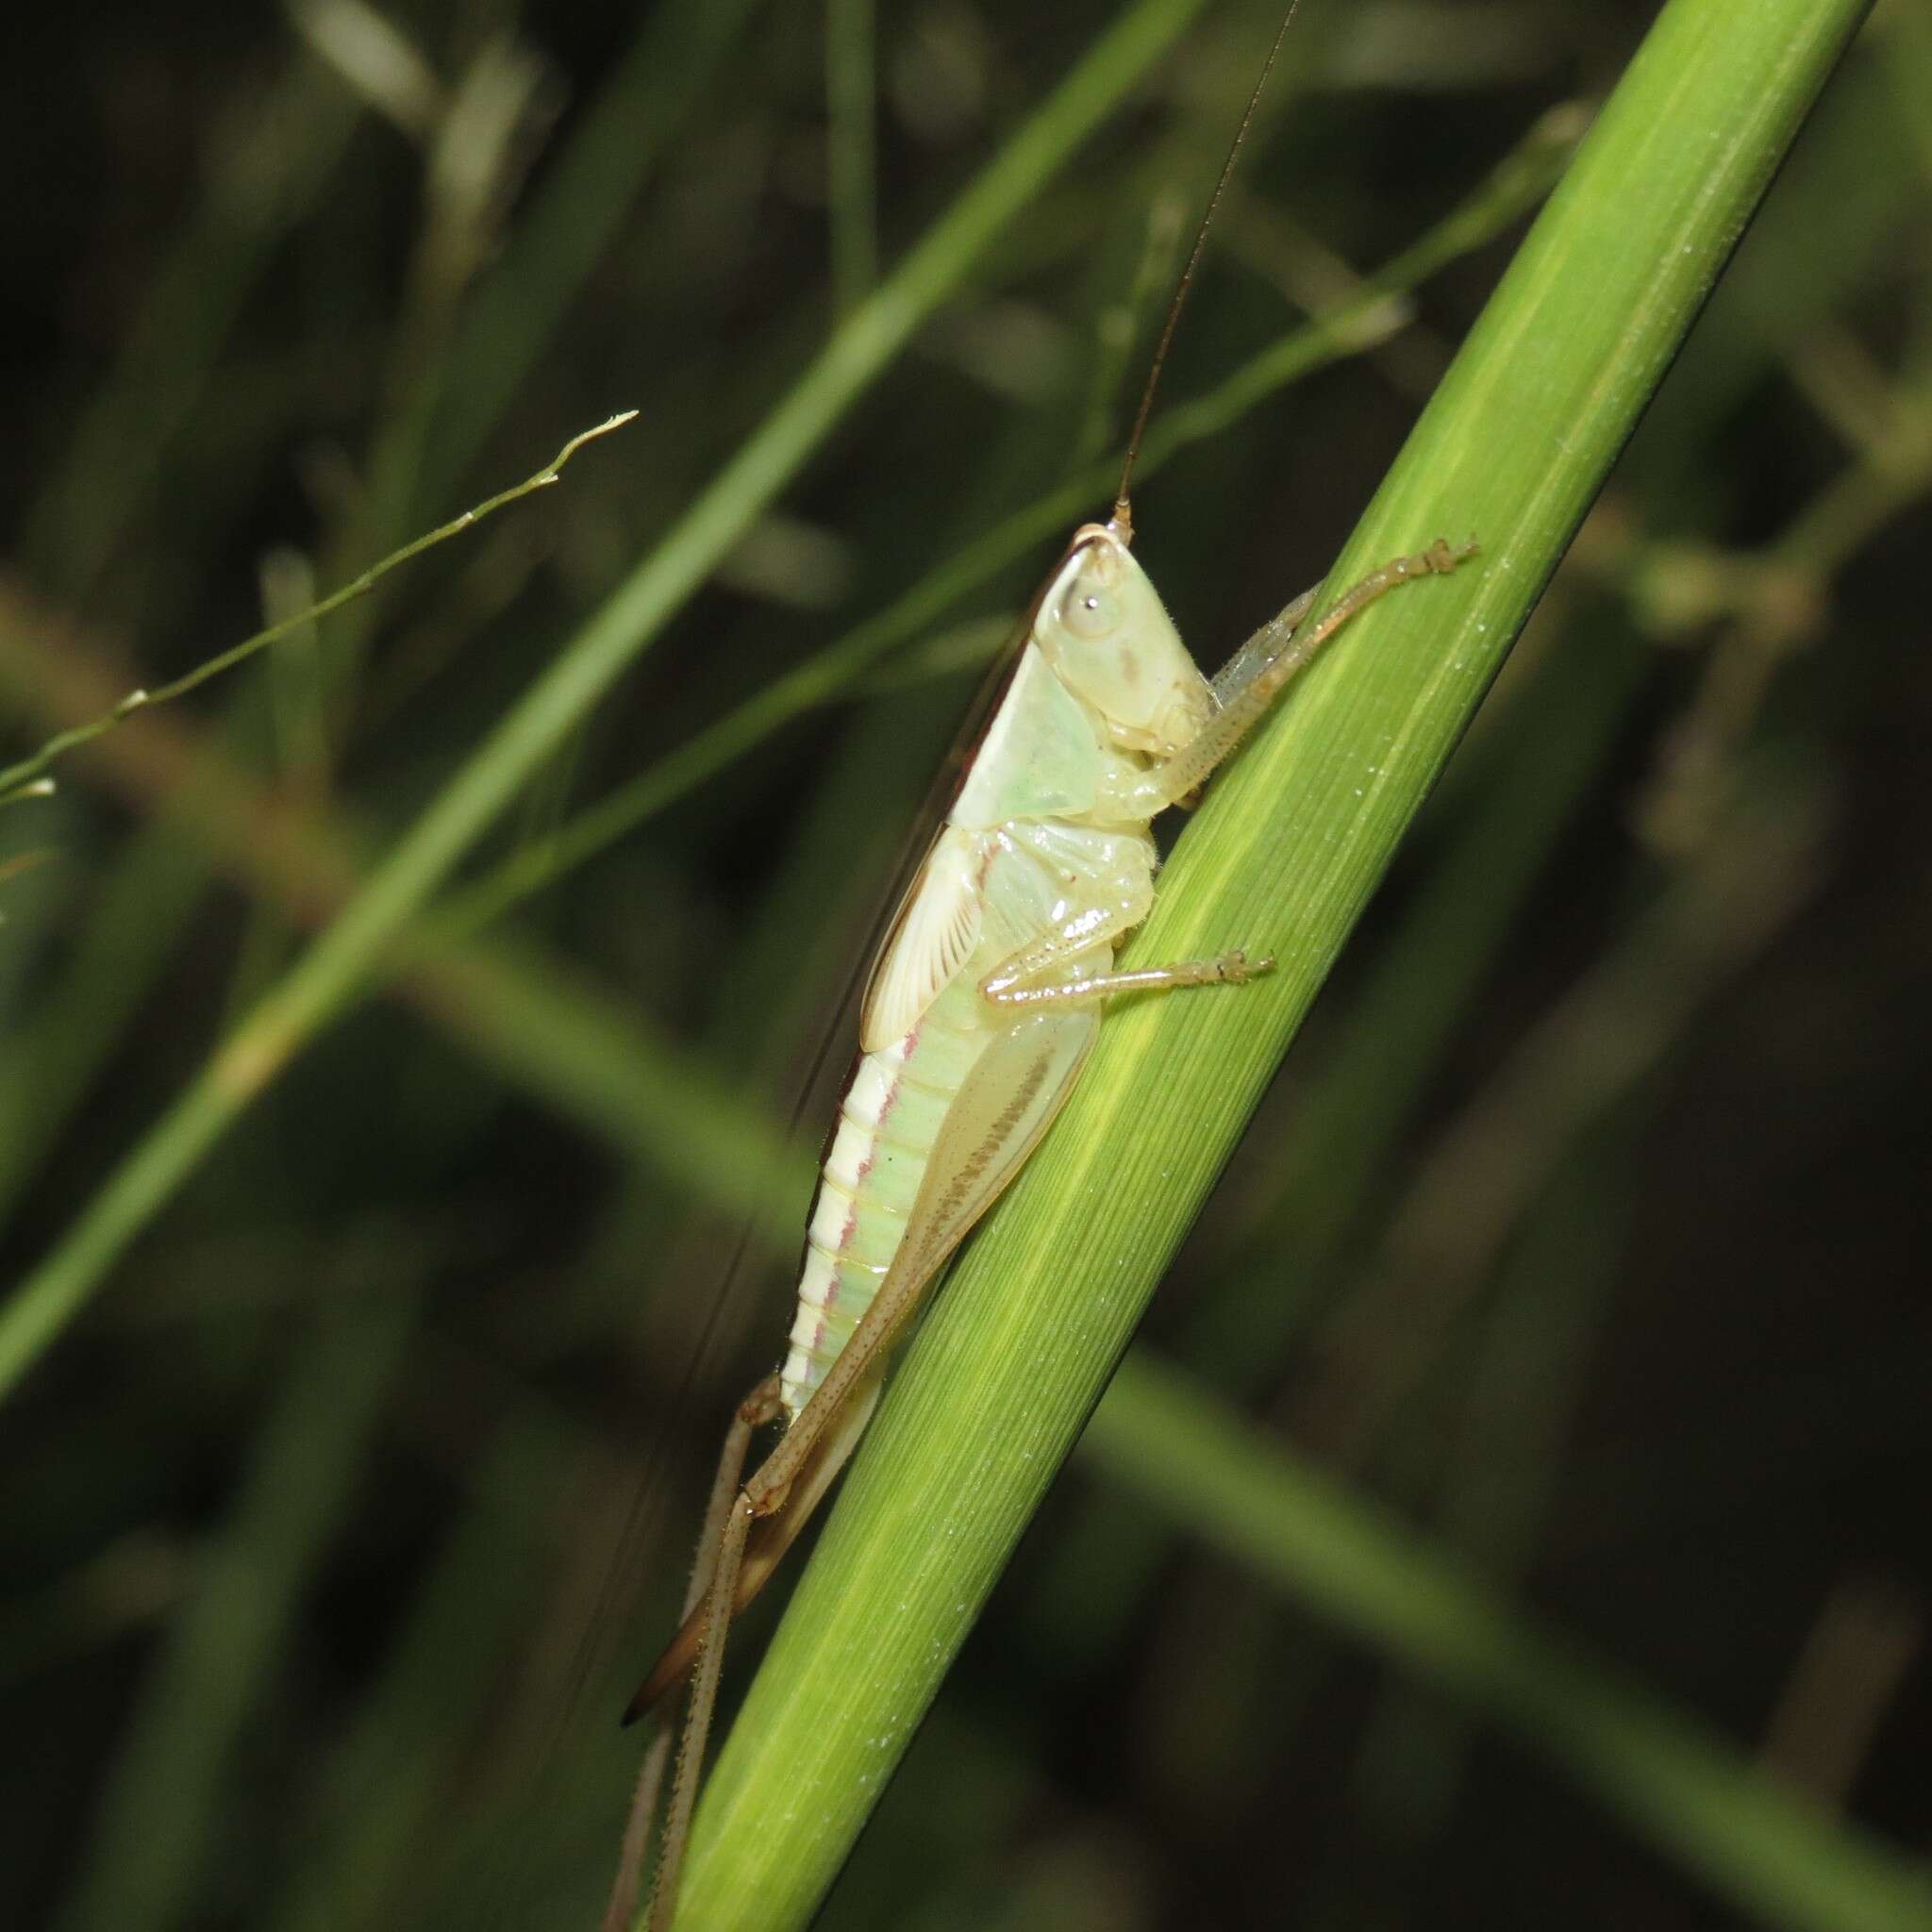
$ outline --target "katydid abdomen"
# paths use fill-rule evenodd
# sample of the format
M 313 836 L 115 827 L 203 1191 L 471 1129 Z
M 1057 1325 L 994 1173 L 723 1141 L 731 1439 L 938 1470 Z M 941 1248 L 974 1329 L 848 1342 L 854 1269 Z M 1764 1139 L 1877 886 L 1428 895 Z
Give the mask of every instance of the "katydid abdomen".
M 1156 852 L 1144 829 L 1076 824 L 1052 819 L 1012 820 L 990 827 L 962 824 L 957 811 L 934 847 L 921 884 L 941 880 L 941 913 L 975 903 L 976 943 L 964 919 L 956 925 L 955 946 L 963 956 L 913 1026 L 863 1056 L 842 1098 L 810 1219 L 797 1293 L 798 1308 L 781 1377 L 781 1399 L 789 1417 L 796 1417 L 828 1372 L 869 1307 L 896 1257 L 941 1127 L 966 1081 L 995 1037 L 1011 1032 L 1014 1012 L 986 996 L 982 983 L 1014 955 L 1101 897 L 1141 907 L 1151 899 Z M 1066 958 L 1050 976 L 1062 982 L 1108 972 L 1113 946 L 1106 940 Z M 933 950 L 940 965 L 949 963 L 942 944 Z

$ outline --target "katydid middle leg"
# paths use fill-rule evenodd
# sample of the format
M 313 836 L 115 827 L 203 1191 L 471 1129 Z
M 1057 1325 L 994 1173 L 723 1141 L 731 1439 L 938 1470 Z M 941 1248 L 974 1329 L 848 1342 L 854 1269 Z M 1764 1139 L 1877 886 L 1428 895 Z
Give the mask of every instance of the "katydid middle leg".
M 1004 960 L 981 981 L 980 994 L 995 1007 L 1015 1009 L 1092 1006 L 1119 992 L 1168 991 L 1189 986 L 1239 983 L 1272 969 L 1273 959 L 1250 960 L 1240 949 L 1205 960 L 1184 961 L 1124 971 L 1084 972 L 1065 976 L 1066 966 L 1103 944 L 1111 945 L 1144 920 L 1153 904 L 1150 895 L 1126 897 L 1108 908 L 1080 912 Z

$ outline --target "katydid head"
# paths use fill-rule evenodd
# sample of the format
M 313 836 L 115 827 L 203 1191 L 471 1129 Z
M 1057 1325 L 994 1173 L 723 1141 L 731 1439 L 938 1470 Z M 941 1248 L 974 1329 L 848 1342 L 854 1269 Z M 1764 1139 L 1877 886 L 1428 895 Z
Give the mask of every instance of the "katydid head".
M 1033 634 L 1058 677 L 1102 723 L 1117 748 L 1166 756 L 1192 740 L 1214 709 L 1211 695 L 1152 584 L 1119 533 L 1110 525 L 1089 525 L 1076 531 L 1071 549 L 1041 600 Z

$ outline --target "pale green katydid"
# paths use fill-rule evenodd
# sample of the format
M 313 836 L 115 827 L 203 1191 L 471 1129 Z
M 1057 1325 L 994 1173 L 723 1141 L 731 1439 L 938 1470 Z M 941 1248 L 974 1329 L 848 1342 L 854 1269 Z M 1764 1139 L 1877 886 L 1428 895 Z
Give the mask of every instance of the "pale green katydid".
M 873 964 L 860 1012 L 860 1058 L 841 1099 L 809 1224 L 789 1355 L 740 1405 L 724 1445 L 680 1627 L 632 1701 L 628 1720 L 652 1711 L 690 1674 L 691 1699 L 653 1894 L 652 1932 L 670 1926 L 728 1624 L 762 1586 L 851 1455 L 875 1406 L 892 1345 L 965 1237 L 1022 1166 L 1070 1092 L 1113 994 L 1241 982 L 1272 966 L 1237 949 L 1211 959 L 1115 971 L 1115 948 L 1153 907 L 1157 854 L 1149 824 L 1165 808 L 1190 800 L 1324 642 L 1367 605 L 1407 580 L 1449 572 L 1474 551 L 1438 541 L 1356 583 L 1310 623 L 1310 591 L 1257 634 L 1212 681 L 1203 677 L 1132 551 L 1128 485 L 1153 388 L 1212 215 L 1261 90 L 1258 82 L 1203 222 L 1155 358 L 1110 520 L 1079 527 L 1029 611 L 992 719 Z M 647 1752 L 605 1932 L 626 1932 L 671 1737 L 668 1726 Z M 741 1476 L 754 1431 L 783 1423 L 784 1434 L 748 1480 Z

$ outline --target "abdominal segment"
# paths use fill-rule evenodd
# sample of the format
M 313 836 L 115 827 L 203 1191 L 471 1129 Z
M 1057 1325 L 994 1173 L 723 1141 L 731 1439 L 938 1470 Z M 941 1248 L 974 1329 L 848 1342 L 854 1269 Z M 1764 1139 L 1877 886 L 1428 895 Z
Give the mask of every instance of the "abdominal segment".
M 942 994 L 915 1029 L 897 1042 L 863 1058 L 843 1101 L 809 1224 L 790 1349 L 781 1376 L 781 1397 L 791 1416 L 798 1413 L 828 1371 L 873 1301 L 901 1243 L 941 1121 L 988 1037 L 983 1027 L 948 1025 L 940 1008 L 958 1003 Z M 980 1006 L 974 984 L 965 989 Z

